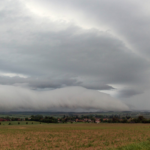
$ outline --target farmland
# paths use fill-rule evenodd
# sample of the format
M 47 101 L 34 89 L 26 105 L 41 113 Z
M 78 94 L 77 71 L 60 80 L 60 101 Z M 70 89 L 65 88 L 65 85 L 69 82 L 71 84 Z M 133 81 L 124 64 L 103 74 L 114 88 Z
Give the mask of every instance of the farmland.
M 131 144 L 131 148 L 134 143 L 139 143 L 146 142 L 147 145 L 149 145 L 150 135 L 150 124 L 102 124 L 86 123 L 64 124 L 50 124 L 35 122 L 26 124 L 26 122 L 21 122 L 21 124 L 16 124 L 18 123 L 14 121 L 12 125 L 7 125 L 10 123 L 5 121 L 5 124 L 2 123 L 0 126 L 0 149 L 3 150 L 9 150 L 7 149 L 14 150 L 27 150 L 25 149 L 34 150 L 47 150 L 51 149 L 55 150 L 73 150 L 75 149 L 80 150 L 84 149 L 91 150 L 95 149 L 96 150 L 112 150 L 121 147 L 126 146 Z

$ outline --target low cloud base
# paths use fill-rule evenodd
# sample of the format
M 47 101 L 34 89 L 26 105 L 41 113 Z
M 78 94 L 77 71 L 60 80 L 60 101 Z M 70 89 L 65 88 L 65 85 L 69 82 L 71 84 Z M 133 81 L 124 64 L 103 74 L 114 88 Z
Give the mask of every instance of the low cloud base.
M 109 96 L 109 95 L 96 91 L 80 87 L 70 87 L 57 89 L 49 91 L 37 91 L 31 90 L 24 88 L 12 86 L 1 85 L 0 88 L 0 110 L 5 112 L 12 111 L 46 111 L 67 112 L 69 111 L 74 112 L 84 112 L 91 111 L 89 112 L 96 111 L 122 111 L 129 110 L 128 106 L 122 102 Z

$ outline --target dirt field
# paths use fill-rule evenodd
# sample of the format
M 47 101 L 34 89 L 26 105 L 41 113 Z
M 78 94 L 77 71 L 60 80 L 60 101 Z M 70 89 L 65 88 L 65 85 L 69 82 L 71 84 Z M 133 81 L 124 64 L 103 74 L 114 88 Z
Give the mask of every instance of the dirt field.
M 25 125 L 0 125 L 0 150 L 12 149 L 17 150 L 50 150 L 48 149 L 57 150 L 75 150 L 73 149 L 79 150 L 83 149 L 92 150 L 102 150 L 115 148 L 123 146 L 134 143 L 139 143 L 143 141 L 147 141 L 150 140 L 150 124 L 91 124 L 86 123 L 84 124 L 45 124 L 29 125 L 31 124 Z

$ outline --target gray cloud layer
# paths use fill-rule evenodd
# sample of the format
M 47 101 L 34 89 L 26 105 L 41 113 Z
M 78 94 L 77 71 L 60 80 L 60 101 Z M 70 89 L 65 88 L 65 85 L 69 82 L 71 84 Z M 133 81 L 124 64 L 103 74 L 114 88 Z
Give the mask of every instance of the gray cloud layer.
M 88 90 L 84 88 L 78 87 L 63 88 L 55 90 L 49 91 L 40 91 L 40 92 L 24 89 L 19 87 L 7 86 L 0 86 L 1 103 L 0 108 L 1 111 L 60 111 L 58 112 L 65 111 L 95 111 L 100 111 L 113 110 L 117 111 L 124 110 L 129 110 L 128 106 L 124 104 L 118 100 L 114 99 L 108 95 L 98 92 L 99 91 Z M 9 94 L 5 92 L 9 90 Z
M 110 91 L 115 91 L 112 95 L 120 99 L 125 102 L 134 97 L 144 93 L 150 88 L 149 80 L 150 68 L 149 57 L 150 53 L 149 49 L 150 45 L 149 41 L 150 37 L 149 31 L 150 21 L 149 17 L 150 13 L 149 8 L 149 1 L 142 2 L 138 0 L 128 1 L 130 0 L 125 1 L 113 0 L 115 1 L 99 0 L 94 1 L 88 0 L 78 0 L 74 1 L 66 0 L 62 1 L 58 0 L 34 0 L 32 1 L 28 0 L 24 1 L 20 0 L 6 0 L 0 2 L 0 72 L 0 82 L 1 86 L 9 85 L 14 86 L 25 87 L 22 89 L 41 91 L 73 86 L 79 86 L 89 89 Z M 135 106 L 139 107 L 140 103 L 135 103 Z M 4 93 L 8 93 L 7 88 Z M 142 109 L 146 108 L 143 104 Z

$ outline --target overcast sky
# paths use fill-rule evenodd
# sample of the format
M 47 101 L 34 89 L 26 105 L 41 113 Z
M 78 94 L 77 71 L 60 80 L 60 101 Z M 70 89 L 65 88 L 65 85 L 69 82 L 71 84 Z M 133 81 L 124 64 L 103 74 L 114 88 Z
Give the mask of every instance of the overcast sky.
M 150 1 L 146 0 L 92 0 L 5 0 L 0 2 L 0 106 L 1 110 L 41 110 L 46 111 L 50 110 L 63 111 L 68 109 L 68 111 L 117 110 L 150 110 L 150 104 L 150 50 Z

